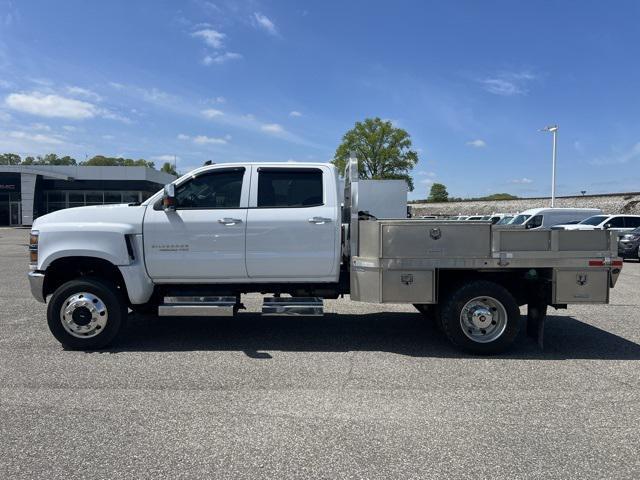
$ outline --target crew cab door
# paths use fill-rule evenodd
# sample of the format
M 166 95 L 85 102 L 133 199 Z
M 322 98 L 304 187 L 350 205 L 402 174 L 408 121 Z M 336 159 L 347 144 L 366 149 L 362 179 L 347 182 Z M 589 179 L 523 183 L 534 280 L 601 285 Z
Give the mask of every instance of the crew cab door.
M 245 239 L 250 170 L 241 167 L 220 167 L 197 173 L 176 186 L 176 211 L 164 211 L 158 203 L 148 208 L 144 218 L 143 232 L 146 266 L 149 274 L 155 281 L 185 280 L 206 281 L 222 279 L 245 279 L 247 275 L 245 261 Z
M 334 172 L 328 166 L 315 166 L 305 167 L 281 165 L 277 166 L 253 166 L 250 200 L 247 220 L 246 261 L 249 278 L 297 281 L 335 281 L 339 271 L 339 241 L 340 221 Z

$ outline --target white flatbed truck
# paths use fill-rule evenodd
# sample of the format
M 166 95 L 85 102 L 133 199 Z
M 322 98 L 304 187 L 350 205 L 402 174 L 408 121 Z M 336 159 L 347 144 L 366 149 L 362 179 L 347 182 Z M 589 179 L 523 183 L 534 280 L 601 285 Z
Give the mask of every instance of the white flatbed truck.
M 90 350 L 109 346 L 122 330 L 129 309 L 173 317 L 234 315 L 243 308 L 241 295 L 252 292 L 264 294 L 263 315 L 323 315 L 323 300 L 350 294 L 350 300 L 386 304 L 413 304 L 423 315 L 432 318 L 456 347 L 478 354 L 498 353 L 511 346 L 521 326 L 520 306 L 527 305 L 527 330 L 541 345 L 547 306 L 562 308 L 571 303 L 605 304 L 622 268 L 615 239 L 609 231 L 533 231 L 495 227 L 491 223 L 408 219 L 379 219 L 359 210 L 357 160 L 351 157 L 344 176 L 344 192 L 334 165 L 321 163 L 257 163 L 208 165 L 183 176 L 141 204 L 71 208 L 46 215 L 35 220 L 30 238 L 30 286 L 35 299 L 48 303 L 47 318 L 50 331 L 66 348 Z

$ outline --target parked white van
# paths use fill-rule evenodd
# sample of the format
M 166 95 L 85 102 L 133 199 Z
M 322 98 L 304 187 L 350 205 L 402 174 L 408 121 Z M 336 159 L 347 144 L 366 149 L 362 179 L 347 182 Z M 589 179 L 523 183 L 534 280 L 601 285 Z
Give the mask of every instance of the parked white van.
M 512 220 L 508 225 L 521 225 L 528 229 L 533 229 L 538 228 L 542 229 L 549 228 L 556 225 L 578 222 L 592 216 L 603 213 L 600 209 L 594 208 L 536 208 L 523 211 Z

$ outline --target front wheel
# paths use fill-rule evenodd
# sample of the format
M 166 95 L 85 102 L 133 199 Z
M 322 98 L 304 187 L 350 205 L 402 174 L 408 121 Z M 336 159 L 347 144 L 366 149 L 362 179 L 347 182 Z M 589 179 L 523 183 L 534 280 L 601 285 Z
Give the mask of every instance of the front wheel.
M 441 312 L 441 325 L 446 336 L 455 346 L 476 354 L 493 354 L 501 352 L 511 346 L 519 331 L 520 325 L 520 311 L 516 301 L 509 291 L 500 285 L 489 281 L 479 280 L 465 284 L 451 294 L 444 302 Z
M 51 297 L 47 312 L 47 319 L 50 330 L 56 339 L 66 348 L 78 350 L 90 350 L 103 348 L 109 345 L 116 337 L 120 331 L 126 318 L 127 308 L 122 294 L 113 283 L 106 280 L 88 277 L 67 282 L 58 288 Z

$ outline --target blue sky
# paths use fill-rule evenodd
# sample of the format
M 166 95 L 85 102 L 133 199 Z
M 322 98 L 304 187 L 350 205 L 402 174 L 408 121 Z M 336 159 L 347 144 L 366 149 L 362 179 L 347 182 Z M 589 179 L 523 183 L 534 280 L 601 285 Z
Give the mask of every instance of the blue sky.
M 550 187 L 551 136 L 537 130 L 550 123 L 559 123 L 558 192 L 564 194 L 640 190 L 640 3 L 635 1 L 606 2 L 598 1 L 313 1 L 117 1 L 0 1 L 0 151 L 24 155 L 54 152 L 82 159 L 100 154 L 152 159 L 158 164 L 176 155 L 179 170 L 185 171 L 206 161 L 330 161 L 343 133 L 357 121 L 373 115 L 390 120 L 410 133 L 421 160 L 414 171 L 416 189 L 411 198 L 425 197 L 431 181 L 443 182 L 454 196 L 471 196 L 505 191 L 525 196 L 548 194 Z

